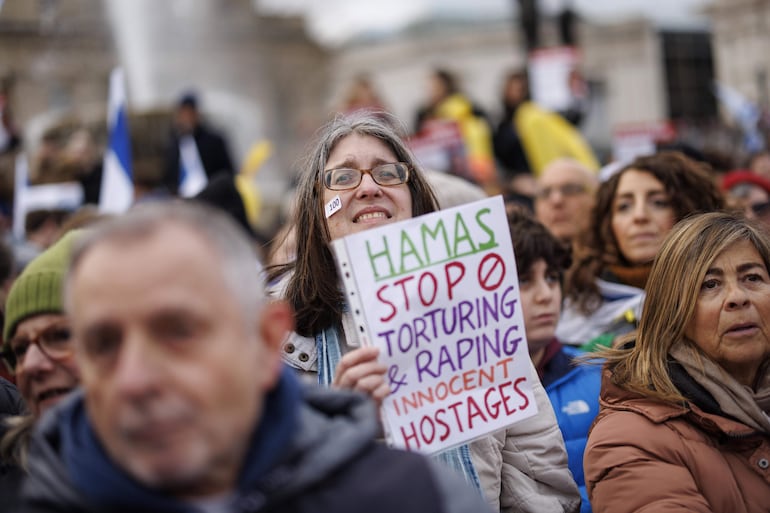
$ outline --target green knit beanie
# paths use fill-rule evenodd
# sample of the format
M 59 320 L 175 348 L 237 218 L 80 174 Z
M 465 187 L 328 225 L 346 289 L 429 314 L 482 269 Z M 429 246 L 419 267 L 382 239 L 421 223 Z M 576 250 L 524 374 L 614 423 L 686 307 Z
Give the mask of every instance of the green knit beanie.
M 5 343 L 9 341 L 19 323 L 29 317 L 40 314 L 53 313 L 64 313 L 63 290 L 64 280 L 71 254 L 73 241 L 83 230 L 74 230 L 69 232 L 62 238 L 31 261 L 17 278 L 11 288 L 6 301 L 5 316 L 3 335 Z

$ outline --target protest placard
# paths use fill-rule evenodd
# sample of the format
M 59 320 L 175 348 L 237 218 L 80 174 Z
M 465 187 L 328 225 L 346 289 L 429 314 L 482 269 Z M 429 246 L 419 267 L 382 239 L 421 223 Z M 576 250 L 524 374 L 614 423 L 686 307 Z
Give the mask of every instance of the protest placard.
M 452 120 L 445 120 L 433 119 L 424 123 L 424 126 L 420 132 L 409 137 L 406 141 L 416 158 L 424 168 L 436 171 L 449 173 L 469 179 L 473 177 L 468 166 L 468 157 L 459 124 Z
M 389 441 L 397 447 L 429 453 L 438 452 L 500 429 L 537 413 L 531 382 L 530 366 L 520 302 L 515 261 L 503 200 L 498 196 L 343 237 L 332 242 L 350 309 L 362 342 L 380 347 L 380 361 L 386 365 L 391 394 L 383 401 L 383 418 Z

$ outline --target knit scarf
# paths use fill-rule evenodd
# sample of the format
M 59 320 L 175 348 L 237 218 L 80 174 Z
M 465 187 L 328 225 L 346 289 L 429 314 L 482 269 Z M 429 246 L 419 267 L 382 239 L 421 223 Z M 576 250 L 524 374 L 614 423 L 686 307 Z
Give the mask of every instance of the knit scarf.
M 97 438 L 81 399 L 62 412 L 59 424 L 63 459 L 74 485 L 92 502 L 105 511 L 117 509 L 140 511 L 176 512 L 182 513 L 196 511 L 192 506 L 147 487 L 133 478 L 112 461 Z M 285 368 L 275 389 L 266 396 L 261 419 L 252 437 L 236 487 L 238 492 L 244 493 L 258 485 L 284 454 L 298 423 L 298 411 L 301 398 L 300 388 L 290 369 Z
M 631 267 L 618 265 L 610 265 L 609 268 L 610 272 L 615 276 L 620 283 L 636 287 L 640 289 L 644 289 L 652 266 L 651 264 Z
M 338 331 L 334 326 L 324 330 L 316 336 L 316 346 L 318 358 L 318 384 L 327 388 L 333 383 L 334 373 L 342 353 Z M 481 490 L 480 480 L 471 459 L 469 446 L 467 444 L 435 454 L 433 459 L 457 472 L 470 484 Z
M 720 366 L 704 356 L 698 354 L 694 348 L 682 341 L 673 345 L 669 352 L 672 357 L 683 366 L 687 373 L 715 399 L 724 413 L 761 432 L 770 434 L 770 419 L 768 415 L 770 411 L 770 375 L 767 363 L 762 367 L 756 390 L 741 384 L 737 381 Z

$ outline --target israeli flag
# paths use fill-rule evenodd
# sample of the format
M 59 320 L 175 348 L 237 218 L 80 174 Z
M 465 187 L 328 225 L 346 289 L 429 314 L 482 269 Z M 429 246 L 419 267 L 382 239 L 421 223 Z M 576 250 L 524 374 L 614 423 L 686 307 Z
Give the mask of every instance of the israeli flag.
M 110 79 L 108 114 L 109 143 L 104 156 L 102 181 L 101 185 L 99 211 L 106 213 L 123 213 L 133 204 L 134 194 L 132 172 L 131 151 L 126 106 L 126 92 L 123 68 L 116 68 L 111 72 Z
M 22 152 L 17 155 L 15 164 L 14 193 L 13 224 L 12 229 L 15 240 L 24 240 L 25 234 L 25 223 L 26 209 L 24 203 L 24 194 L 25 190 L 28 186 L 28 162 L 25 154 Z
M 179 192 L 180 196 L 185 197 L 192 197 L 205 188 L 208 182 L 208 178 L 201 160 L 197 145 L 192 135 L 187 135 L 180 138 L 179 146 L 180 158 L 180 169 Z

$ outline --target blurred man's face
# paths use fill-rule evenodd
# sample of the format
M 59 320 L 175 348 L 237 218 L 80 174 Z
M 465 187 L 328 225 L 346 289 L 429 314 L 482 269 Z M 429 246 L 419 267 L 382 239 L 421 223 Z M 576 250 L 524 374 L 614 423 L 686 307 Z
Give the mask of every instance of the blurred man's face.
M 111 458 L 138 481 L 176 497 L 196 497 L 228 492 L 235 483 L 253 431 L 259 419 L 265 394 L 275 385 L 280 369 L 279 345 L 291 318 L 285 305 L 279 303 L 263 307 L 260 322 L 257 312 L 246 314 L 224 279 L 217 254 L 190 228 L 170 223 L 136 239 L 101 242 L 88 251 L 79 263 L 68 288 L 76 355 L 81 371 L 87 411 L 98 436 Z
M 437 104 L 448 96 L 449 92 L 445 83 L 438 75 L 431 75 L 428 84 L 428 96 L 431 104 Z
M 726 195 L 726 201 L 729 207 L 743 211 L 745 216 L 750 219 L 756 219 L 766 224 L 770 224 L 770 194 L 759 186 L 749 183 L 741 183 L 729 190 Z
M 191 134 L 197 125 L 199 120 L 199 116 L 197 110 L 190 106 L 184 105 L 179 107 L 177 111 L 176 110 L 175 122 L 177 130 L 182 134 Z
M 590 213 L 595 201 L 596 179 L 587 171 L 567 162 L 556 162 L 546 168 L 538 181 L 535 199 L 535 210 L 536 218 L 542 223 L 559 239 L 567 242 L 571 242 L 587 229 L 590 221 Z
M 516 77 L 518 78 L 510 78 L 507 82 L 504 89 L 504 97 L 507 104 L 511 106 L 517 105 L 525 101 L 527 93 L 528 85 L 525 79 Z

